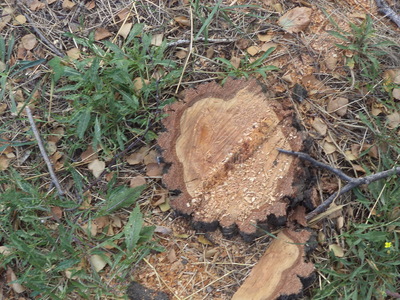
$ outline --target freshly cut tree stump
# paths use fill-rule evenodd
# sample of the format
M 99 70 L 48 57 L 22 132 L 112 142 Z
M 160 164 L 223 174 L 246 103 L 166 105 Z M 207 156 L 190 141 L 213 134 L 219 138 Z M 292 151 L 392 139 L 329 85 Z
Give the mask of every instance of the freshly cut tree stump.
M 282 299 L 295 299 L 302 296 L 303 285 L 307 285 L 313 281 L 314 264 L 305 261 L 305 246 L 311 235 L 309 231 L 304 230 L 297 232 L 287 229 L 285 229 L 278 234 L 277 238 L 273 240 L 266 252 L 257 264 L 252 270 L 249 276 L 234 295 L 232 300 L 257 300 Z
M 289 104 L 274 99 L 263 91 L 261 86 L 255 81 L 235 80 L 228 80 L 223 87 L 215 83 L 200 85 L 197 89 L 186 91 L 185 102 L 178 102 L 166 107 L 165 111 L 168 115 L 163 122 L 166 130 L 157 141 L 162 149 L 165 162 L 170 164 L 169 170 L 163 177 L 164 182 L 170 190 L 180 191 L 178 195 L 171 200 L 171 206 L 181 213 L 192 216 L 195 226 L 203 230 L 215 230 L 218 225 L 222 226 L 224 232 L 228 235 L 237 227 L 243 235 L 251 235 L 255 233 L 257 224 L 280 225 L 285 223 L 288 205 L 297 200 L 301 192 L 302 183 L 305 179 L 304 172 L 297 157 L 279 154 L 277 148 L 298 151 L 303 148 L 304 135 L 294 125 L 294 113 Z

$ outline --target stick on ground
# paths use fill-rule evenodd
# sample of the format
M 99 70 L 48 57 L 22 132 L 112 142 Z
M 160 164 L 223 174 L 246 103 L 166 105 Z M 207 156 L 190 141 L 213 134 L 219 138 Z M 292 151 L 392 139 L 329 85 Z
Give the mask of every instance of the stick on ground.
M 334 193 L 324 201 L 316 208 L 314 210 L 307 214 L 306 219 L 309 220 L 315 216 L 325 211 L 330 205 L 334 199 L 358 186 L 366 184 L 367 185 L 375 181 L 389 177 L 393 175 L 400 175 L 400 167 L 395 167 L 395 168 L 367 176 L 359 178 L 353 178 L 348 176 L 341 171 L 323 163 L 319 162 L 312 158 L 306 153 L 278 149 L 279 152 L 290 155 L 296 156 L 301 159 L 308 161 L 314 165 L 332 172 L 336 175 L 343 180 L 349 182 L 338 192 Z
M 64 193 L 60 185 L 52 166 L 52 164 L 47 154 L 41 138 L 34 121 L 31 110 L 30 109 L 27 105 L 25 109 L 30 123 L 30 124 L 35 137 L 38 143 L 39 148 L 42 156 L 47 166 L 51 179 L 57 190 L 59 195 L 63 197 Z

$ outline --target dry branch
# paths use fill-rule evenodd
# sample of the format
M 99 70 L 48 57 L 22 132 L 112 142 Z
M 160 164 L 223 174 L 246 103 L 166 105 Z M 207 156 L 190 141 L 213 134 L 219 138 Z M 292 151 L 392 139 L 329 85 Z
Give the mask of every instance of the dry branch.
M 353 178 L 348 176 L 344 174 L 341 170 L 333 168 L 330 166 L 317 161 L 309 156 L 310 155 L 300 152 L 291 151 L 280 149 L 278 149 L 279 152 L 298 157 L 301 159 L 306 160 L 310 162 L 314 165 L 325 169 L 332 172 L 336 175 L 343 180 L 349 182 L 338 192 L 333 193 L 329 198 L 322 202 L 319 206 L 305 216 L 309 220 L 315 216 L 325 211 L 336 198 L 345 193 L 361 185 L 367 185 L 375 181 L 389 177 L 393 175 L 400 175 L 400 167 L 396 167 L 390 170 L 383 171 L 378 173 L 363 177 L 359 178 Z
M 376 0 L 376 4 L 378 8 L 378 11 L 386 17 L 387 17 L 395 23 L 396 23 L 397 26 L 400 27 L 400 15 L 399 15 L 387 4 L 385 0 Z

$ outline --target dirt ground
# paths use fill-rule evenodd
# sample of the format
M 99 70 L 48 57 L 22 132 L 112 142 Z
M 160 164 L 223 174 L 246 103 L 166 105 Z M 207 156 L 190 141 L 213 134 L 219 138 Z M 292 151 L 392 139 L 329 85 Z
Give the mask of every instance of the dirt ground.
M 220 20 L 210 24 L 209 39 L 224 39 L 229 42 L 212 43 L 194 42 L 191 58 L 185 68 L 185 75 L 175 95 L 176 85 L 169 92 L 182 100 L 185 90 L 202 83 L 221 79 L 212 72 L 219 71 L 211 60 L 216 57 L 222 57 L 232 61 L 250 53 L 255 60 L 264 48 L 276 47 L 276 51 L 269 57 L 267 63 L 279 67 L 280 72 L 272 72 L 264 79 L 258 75 L 254 75 L 269 88 L 276 98 L 292 99 L 300 123 L 314 140 L 311 150 L 313 156 L 321 161 L 342 169 L 352 176 L 358 176 L 363 174 L 360 166 L 350 163 L 344 159 L 353 145 L 369 139 L 357 115 L 360 110 L 370 110 L 374 104 L 367 94 L 362 95 L 362 88 L 356 90 L 348 80 L 349 72 L 344 66 L 343 51 L 334 45 L 341 41 L 326 32 L 334 27 L 327 17 L 332 17 L 343 30 L 349 30 L 349 22 L 360 22 L 370 14 L 379 33 L 394 41 L 399 40 L 400 28 L 377 12 L 374 0 L 297 0 L 289 1 L 269 0 L 259 1 L 223 0 L 222 5 L 228 7 L 239 7 L 228 13 L 237 29 Z M 207 233 L 196 232 L 191 228 L 190 220 L 160 206 L 169 197 L 159 175 L 151 176 L 146 175 L 146 165 L 134 166 L 125 165 L 120 171 L 118 180 L 128 185 L 132 178 L 143 176 L 149 185 L 148 198 L 141 203 L 148 224 L 157 226 L 155 237 L 166 251 L 161 253 L 152 253 L 132 269 L 132 277 L 123 283 L 114 281 L 110 284 L 121 297 L 128 281 L 133 279 L 146 287 L 169 294 L 172 299 L 208 299 L 221 300 L 230 299 L 266 250 L 270 241 L 268 234 L 251 243 L 245 243 L 240 236 L 226 240 L 219 231 Z M 93 1 L 56 1 L 20 0 L 6 0 L 0 5 L 12 7 L 28 17 L 24 26 L 6 23 L 1 30 L 4 37 L 14 33 L 18 41 L 28 33 L 24 27 L 37 28 L 43 36 L 34 31 L 41 43 L 32 50 L 19 46 L 15 59 L 51 59 L 58 51 L 63 54 L 77 46 L 63 34 L 70 31 L 84 37 L 96 29 L 105 28 L 111 35 L 106 39 L 115 40 L 124 20 L 147 24 L 144 29 L 150 34 L 162 34 L 169 44 L 179 39 L 188 41 L 168 48 L 168 56 L 183 66 L 191 37 L 190 28 L 186 22 L 191 19 L 187 0 Z M 300 33 L 289 33 L 281 29 L 276 20 L 285 12 L 297 6 L 310 8 L 312 12 L 309 25 Z M 312 226 L 315 232 L 323 231 L 327 236 L 336 237 L 340 232 L 337 226 L 337 218 L 342 215 L 348 223 L 355 217 L 345 209 L 341 214 L 333 216 Z M 353 101 L 348 105 L 346 118 L 327 112 L 326 107 L 334 96 L 363 100 Z M 339 188 L 338 180 L 331 174 L 320 171 L 318 187 L 321 198 Z M 298 101 L 293 97 L 293 90 L 297 83 L 308 90 L 308 100 Z M 326 245 L 319 245 L 310 260 L 316 262 L 327 256 Z M 324 279 L 320 278 L 305 291 L 305 299 L 312 299 L 311 291 Z M 388 58 L 388 67 L 399 66 L 400 58 Z M 351 201 L 351 196 L 345 195 L 337 203 Z M 393 1 L 392 6 L 400 11 L 400 6 Z M 249 8 L 240 5 L 258 5 Z M 255 14 L 263 18 L 255 18 L 250 15 Z

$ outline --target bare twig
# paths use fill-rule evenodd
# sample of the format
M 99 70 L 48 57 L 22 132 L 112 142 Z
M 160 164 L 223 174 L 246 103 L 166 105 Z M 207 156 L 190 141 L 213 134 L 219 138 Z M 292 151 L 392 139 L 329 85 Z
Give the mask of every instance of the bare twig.
M 231 43 L 236 41 L 238 39 L 208 39 L 201 37 L 200 38 L 194 39 L 193 42 L 202 42 L 219 43 Z M 191 40 L 176 40 L 178 41 L 171 42 L 167 44 L 168 49 L 170 47 L 182 46 L 180 45 L 190 44 Z
M 392 21 L 399 27 L 400 27 L 400 15 L 399 15 L 383 0 L 376 0 L 376 4 L 379 12 L 387 17 Z
M 47 154 L 41 138 L 34 121 L 31 110 L 30 110 L 29 106 L 26 106 L 25 108 L 31 127 L 38 144 L 41 154 L 47 166 L 51 179 L 57 190 L 59 195 L 63 197 L 64 193 L 60 185 L 52 166 L 52 164 Z
M 378 180 L 386 178 L 393 175 L 400 175 L 400 167 L 395 167 L 395 168 L 367 176 L 359 178 L 353 178 L 346 175 L 341 171 L 323 163 L 319 162 L 312 158 L 307 154 L 301 152 L 289 151 L 281 149 L 278 149 L 279 152 L 298 157 L 301 159 L 306 160 L 310 162 L 314 165 L 332 172 L 340 178 L 348 182 L 339 192 L 334 193 L 324 201 L 316 208 L 314 210 L 307 214 L 306 219 L 309 220 L 318 214 L 324 212 L 330 205 L 334 199 L 358 186 L 366 184 L 367 185 Z

